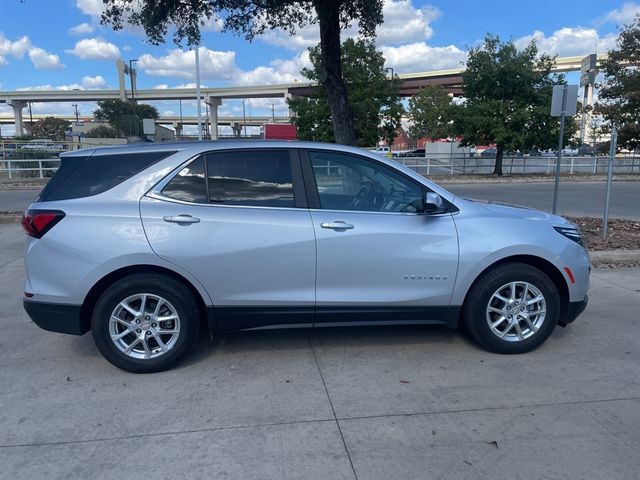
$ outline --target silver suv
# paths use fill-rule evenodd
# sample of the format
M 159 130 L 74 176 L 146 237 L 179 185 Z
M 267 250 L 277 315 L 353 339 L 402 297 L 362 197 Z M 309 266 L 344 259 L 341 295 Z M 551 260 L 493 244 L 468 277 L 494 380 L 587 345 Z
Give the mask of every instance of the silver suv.
M 463 323 L 473 339 L 489 350 L 500 353 L 524 353 L 540 345 L 558 324 L 565 326 L 586 308 L 590 263 L 577 228 L 562 218 L 537 211 L 461 199 L 394 161 L 363 150 L 335 145 L 297 142 L 222 142 L 165 144 L 94 149 L 63 154 L 60 168 L 25 214 L 22 225 L 29 236 L 25 256 L 27 272 L 24 307 L 37 326 L 50 331 L 81 335 L 91 330 L 98 349 L 113 365 L 132 372 L 151 372 L 169 368 L 191 348 L 203 322 L 212 332 L 279 327 L 313 327 L 372 324 L 443 324 L 453 328 Z

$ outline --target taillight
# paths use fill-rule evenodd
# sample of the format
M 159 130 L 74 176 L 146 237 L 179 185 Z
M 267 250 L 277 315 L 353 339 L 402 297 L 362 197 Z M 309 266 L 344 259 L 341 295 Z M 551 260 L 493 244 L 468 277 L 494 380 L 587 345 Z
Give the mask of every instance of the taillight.
M 23 214 L 22 226 L 26 233 L 26 234 L 35 238 L 40 238 L 61 220 L 65 217 L 65 213 L 58 210 L 28 210 Z

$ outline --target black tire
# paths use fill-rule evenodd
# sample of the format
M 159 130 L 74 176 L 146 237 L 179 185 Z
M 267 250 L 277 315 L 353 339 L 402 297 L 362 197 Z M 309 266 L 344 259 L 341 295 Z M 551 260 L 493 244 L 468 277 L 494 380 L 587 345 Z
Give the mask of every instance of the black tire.
M 552 280 L 542 271 L 527 264 L 517 263 L 510 263 L 501 265 L 483 274 L 472 287 L 465 301 L 463 308 L 463 316 L 466 328 L 471 337 L 482 346 L 493 352 L 503 354 L 519 354 L 528 352 L 538 347 L 550 336 L 557 324 L 560 312 L 560 299 L 558 291 Z M 494 293 L 503 286 L 511 282 L 526 282 L 538 288 L 544 297 L 546 304 L 546 310 L 545 317 L 538 329 L 527 338 L 515 341 L 509 341 L 499 338 L 491 329 L 487 320 L 487 310 Z
M 197 338 L 200 321 L 200 313 L 197 302 L 189 288 L 179 281 L 169 276 L 151 273 L 132 275 L 118 280 L 107 288 L 99 298 L 93 310 L 92 317 L 92 335 L 97 348 L 108 361 L 119 368 L 132 373 L 149 373 L 162 371 L 171 368 L 191 349 Z M 157 295 L 169 301 L 179 316 L 180 326 L 178 336 L 170 350 L 155 358 L 139 359 L 129 356 L 122 352 L 111 339 L 109 328 L 109 322 L 112 313 L 119 303 L 128 297 L 136 294 L 148 294 Z

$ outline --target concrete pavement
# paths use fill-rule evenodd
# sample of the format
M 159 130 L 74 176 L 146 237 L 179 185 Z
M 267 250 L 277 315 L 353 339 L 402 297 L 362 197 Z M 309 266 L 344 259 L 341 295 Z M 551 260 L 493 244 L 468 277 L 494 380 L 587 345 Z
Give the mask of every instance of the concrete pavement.
M 501 356 L 484 352 L 459 332 L 433 327 L 361 328 L 241 332 L 217 336 L 212 345 L 204 337 L 185 362 L 172 371 L 149 375 L 132 375 L 114 368 L 99 355 L 90 336 L 76 337 L 44 332 L 31 323 L 21 308 L 23 235 L 18 225 L 0 225 L 0 432 L 0 479 L 119 479 L 143 476 L 150 478 L 293 479 L 416 479 L 635 478 L 640 470 L 640 326 L 640 269 L 593 270 L 590 307 L 567 329 L 558 328 L 542 348 L 523 356 Z

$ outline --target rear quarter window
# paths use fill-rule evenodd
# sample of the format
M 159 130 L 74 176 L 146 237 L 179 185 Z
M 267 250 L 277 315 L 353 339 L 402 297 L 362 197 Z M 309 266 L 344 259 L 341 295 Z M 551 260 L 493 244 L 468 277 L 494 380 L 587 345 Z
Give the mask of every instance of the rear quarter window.
M 59 168 L 53 177 L 39 195 L 38 201 L 45 201 L 62 200 L 92 196 L 106 191 L 161 160 L 175 153 L 175 151 L 156 151 L 154 152 L 130 153 L 121 153 L 108 155 L 80 156 L 63 157 Z

